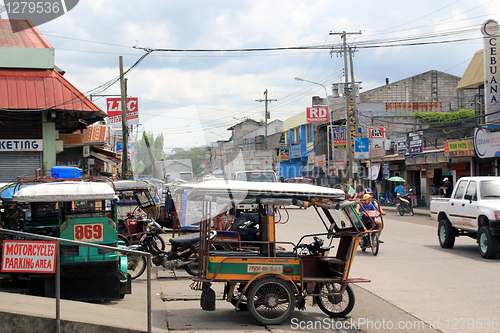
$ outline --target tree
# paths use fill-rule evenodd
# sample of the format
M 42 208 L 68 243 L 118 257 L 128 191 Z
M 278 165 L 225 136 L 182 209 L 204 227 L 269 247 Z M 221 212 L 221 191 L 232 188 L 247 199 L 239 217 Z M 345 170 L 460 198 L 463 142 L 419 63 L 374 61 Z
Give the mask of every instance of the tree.
M 452 113 L 446 112 L 422 113 L 416 113 L 410 116 L 413 118 L 418 118 L 416 117 L 422 118 L 423 122 L 431 125 L 431 127 L 444 125 L 441 123 L 451 122 L 466 119 L 475 118 L 475 110 L 459 109 L 461 110 Z
M 163 148 L 164 142 L 164 138 L 163 134 L 158 135 L 155 139 L 153 133 L 149 133 L 143 132 L 143 135 L 141 139 L 137 141 L 134 151 L 135 151 L 136 168 L 135 173 L 139 174 L 152 175 L 153 171 L 154 162 L 163 160 L 165 156 Z

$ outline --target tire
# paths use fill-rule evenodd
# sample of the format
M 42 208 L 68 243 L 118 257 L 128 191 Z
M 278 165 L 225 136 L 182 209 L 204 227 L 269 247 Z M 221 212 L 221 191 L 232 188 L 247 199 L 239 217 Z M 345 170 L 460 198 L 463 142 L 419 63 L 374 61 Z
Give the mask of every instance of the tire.
M 414 211 L 412 206 L 410 207 L 409 208 L 409 212 L 410 216 L 414 216 Z
M 371 237 L 371 246 L 372 254 L 376 257 L 379 251 L 379 237 L 378 233 L 373 233 Z
M 247 297 L 248 309 L 251 314 L 257 322 L 263 325 L 279 325 L 288 319 L 293 313 L 295 306 L 295 294 L 290 283 L 282 279 L 275 277 L 265 277 L 254 283 L 249 289 Z
M 156 235 L 153 235 L 153 238 L 155 242 L 156 248 L 162 251 L 165 251 L 166 246 L 165 241 L 160 237 L 162 236 L 154 234 Z
M 492 235 L 490 230 L 488 226 L 483 226 L 479 231 L 477 241 L 478 239 L 479 249 L 481 254 L 483 258 L 488 259 L 493 259 L 497 258 L 499 250 L 499 237 Z
M 198 252 L 195 252 L 190 255 L 187 260 L 193 260 L 191 263 L 184 266 L 185 271 L 189 274 L 193 276 L 198 276 L 199 262 L 199 257 Z
M 448 219 L 444 219 L 439 222 L 438 229 L 438 235 L 440 246 L 443 248 L 451 248 L 454 246 L 455 240 L 455 230 L 452 226 Z
M 128 275 L 129 273 L 132 280 L 137 278 L 143 274 L 146 269 L 147 263 L 147 261 L 145 257 L 136 255 L 129 255 L 128 257 L 127 255 L 128 261 Z
M 354 306 L 355 300 L 354 294 L 352 290 L 348 284 L 345 290 L 341 295 L 331 296 L 316 296 L 315 298 L 318 305 L 321 310 L 327 315 L 331 317 L 344 317 L 351 312 Z M 339 291 L 341 286 L 339 283 L 332 283 L 328 282 L 326 283 L 322 283 L 317 285 L 317 293 L 326 294 Z
M 127 245 L 127 248 L 130 244 L 129 240 L 125 237 L 121 235 L 118 235 L 118 241 L 123 241 L 126 247 Z
M 402 203 L 400 203 L 400 205 L 398 207 L 398 211 L 400 215 L 400 216 L 404 216 L 404 208 L 402 207 Z
M 386 198 L 385 198 L 384 202 L 386 206 L 390 206 L 392 204 L 392 200 L 388 197 Z

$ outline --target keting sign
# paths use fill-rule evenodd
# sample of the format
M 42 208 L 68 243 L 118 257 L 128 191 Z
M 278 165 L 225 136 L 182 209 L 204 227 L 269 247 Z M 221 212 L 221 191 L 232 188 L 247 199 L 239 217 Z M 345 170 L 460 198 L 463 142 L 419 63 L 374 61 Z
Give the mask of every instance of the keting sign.
M 108 123 L 113 127 L 122 127 L 122 116 L 121 98 L 107 98 L 107 103 Z M 138 98 L 127 98 L 127 125 L 139 125 L 138 108 Z
M 306 120 L 308 122 L 328 122 L 328 108 L 326 107 L 309 107 L 305 109 L 307 110 L 306 115 L 307 115 Z
M 48 273 L 55 273 L 55 262 L 57 250 L 57 242 L 25 241 L 11 241 L 5 240 L 3 243 L 3 253 L 1 270 L 3 272 L 20 273 L 25 272 Z
M 43 151 L 43 139 L 2 139 L 0 142 L 0 151 Z

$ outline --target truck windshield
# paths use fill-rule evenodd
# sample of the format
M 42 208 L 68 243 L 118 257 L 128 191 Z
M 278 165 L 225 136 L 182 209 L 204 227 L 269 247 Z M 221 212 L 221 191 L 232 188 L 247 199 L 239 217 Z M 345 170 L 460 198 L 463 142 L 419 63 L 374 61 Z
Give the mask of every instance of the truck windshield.
M 488 180 L 484 181 L 481 181 L 480 186 L 481 198 L 484 199 L 496 199 L 500 198 L 500 180 Z
M 273 171 L 256 171 L 252 172 L 242 172 L 237 174 L 236 176 L 236 180 L 242 181 L 259 182 L 277 182 L 275 174 Z
M 180 179 L 184 180 L 189 181 L 193 180 L 193 176 L 192 173 L 180 173 Z

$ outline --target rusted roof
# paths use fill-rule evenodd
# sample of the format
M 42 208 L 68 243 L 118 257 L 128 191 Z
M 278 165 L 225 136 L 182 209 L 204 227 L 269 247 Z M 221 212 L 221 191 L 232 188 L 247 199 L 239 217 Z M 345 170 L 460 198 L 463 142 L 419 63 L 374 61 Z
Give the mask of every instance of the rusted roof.
M 29 20 L 16 20 L 0 19 L 0 47 L 36 48 L 53 48 L 53 47 Z
M 51 70 L 21 69 L 0 69 L 0 109 L 15 110 L 28 110 L 26 111 L 45 109 L 55 110 L 93 112 L 99 113 L 103 118 L 108 115 L 86 97 L 57 71 Z
M 456 89 L 475 89 L 484 84 L 484 50 L 480 50 L 475 53 L 464 74 L 458 84 Z

